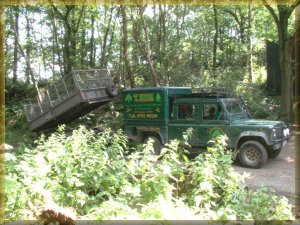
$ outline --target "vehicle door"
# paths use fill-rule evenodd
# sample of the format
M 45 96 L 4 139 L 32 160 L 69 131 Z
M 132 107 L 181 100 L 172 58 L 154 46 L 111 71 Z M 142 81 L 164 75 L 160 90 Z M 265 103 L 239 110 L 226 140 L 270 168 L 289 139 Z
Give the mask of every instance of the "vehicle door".
M 223 105 L 222 102 L 214 101 L 207 101 L 200 104 L 199 105 L 199 123 L 198 127 L 199 141 L 201 146 L 207 146 L 208 141 L 221 135 L 222 135 L 226 134 L 226 130 L 228 125 L 228 119 L 227 121 L 225 110 Z
M 169 140 L 176 139 L 182 140 L 183 138 L 183 134 L 187 129 L 192 128 L 193 128 L 193 132 L 192 136 L 189 140 L 189 144 L 192 146 L 198 146 L 199 144 L 198 131 L 197 127 L 199 120 L 198 116 L 199 114 L 198 110 L 199 111 L 197 102 L 195 99 L 195 101 L 187 103 L 183 101 L 182 102 L 178 102 L 174 104 L 168 125 L 168 134 Z

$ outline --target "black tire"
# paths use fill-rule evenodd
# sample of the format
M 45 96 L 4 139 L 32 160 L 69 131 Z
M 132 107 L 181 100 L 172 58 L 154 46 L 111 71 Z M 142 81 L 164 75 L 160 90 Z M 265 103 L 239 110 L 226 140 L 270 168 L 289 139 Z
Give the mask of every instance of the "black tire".
M 275 159 L 281 152 L 282 148 L 275 150 L 270 150 L 269 153 L 269 158 L 271 159 Z
M 115 97 L 117 95 L 118 91 L 117 87 L 114 85 L 110 85 L 106 88 L 106 92 L 109 97 Z
M 155 155 L 160 155 L 161 150 L 162 146 L 160 139 L 155 136 L 151 136 L 147 137 L 144 141 L 144 143 L 147 143 L 151 138 L 153 141 L 153 147 Z
M 243 166 L 251 168 L 260 168 L 264 165 L 268 158 L 268 154 L 266 148 L 260 143 L 256 141 L 247 141 L 241 145 L 240 150 L 238 156 L 240 162 Z

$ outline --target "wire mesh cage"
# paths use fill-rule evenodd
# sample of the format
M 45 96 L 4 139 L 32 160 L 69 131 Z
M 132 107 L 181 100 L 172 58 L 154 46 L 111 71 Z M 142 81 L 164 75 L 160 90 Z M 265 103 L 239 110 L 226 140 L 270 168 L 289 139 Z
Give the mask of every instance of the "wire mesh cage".
M 71 98 L 77 94 L 80 96 L 85 96 L 85 100 L 88 100 L 90 98 L 94 98 L 106 96 L 105 90 L 110 90 L 114 84 L 110 74 L 109 70 L 105 69 L 91 69 L 89 70 L 73 70 L 71 75 L 64 78 L 59 78 L 53 81 L 48 83 L 47 87 L 39 93 L 34 101 L 24 105 L 24 109 L 26 114 L 27 119 L 29 122 L 34 120 L 42 115 L 54 107 L 64 104 L 64 102 Z M 85 94 L 92 90 L 99 90 L 92 93 Z M 105 91 L 98 91 L 103 89 Z

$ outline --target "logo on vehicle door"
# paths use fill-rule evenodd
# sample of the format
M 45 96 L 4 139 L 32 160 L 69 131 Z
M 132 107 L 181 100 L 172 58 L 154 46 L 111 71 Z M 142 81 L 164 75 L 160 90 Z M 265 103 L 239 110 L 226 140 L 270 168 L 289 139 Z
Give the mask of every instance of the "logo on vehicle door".
M 224 135 L 224 133 L 225 133 L 223 129 L 219 128 L 213 128 L 209 130 L 209 136 L 211 139 L 215 139 L 222 135 Z

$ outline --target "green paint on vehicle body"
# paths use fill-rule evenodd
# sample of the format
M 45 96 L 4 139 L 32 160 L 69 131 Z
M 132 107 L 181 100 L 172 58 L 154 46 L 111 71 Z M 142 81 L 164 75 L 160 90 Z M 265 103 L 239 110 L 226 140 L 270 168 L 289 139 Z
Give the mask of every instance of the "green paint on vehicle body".
M 238 97 L 234 98 L 230 97 L 199 94 L 193 93 L 191 88 L 173 87 L 152 87 L 148 88 L 139 88 L 127 89 L 123 92 L 124 108 L 124 128 L 125 134 L 130 138 L 142 142 L 148 136 L 157 136 L 163 145 L 173 139 L 181 139 L 183 133 L 189 128 L 193 128 L 193 134 L 190 140 L 190 145 L 195 148 L 207 146 L 209 140 L 213 139 L 225 134 L 228 138 L 227 144 L 229 148 L 238 149 L 241 144 L 247 140 L 258 140 L 269 150 L 275 149 L 288 139 L 288 130 L 284 122 L 280 121 L 257 120 L 250 117 L 242 99 Z

